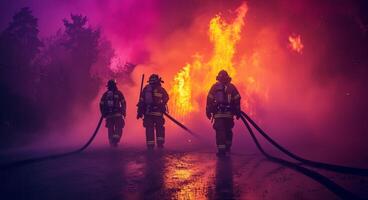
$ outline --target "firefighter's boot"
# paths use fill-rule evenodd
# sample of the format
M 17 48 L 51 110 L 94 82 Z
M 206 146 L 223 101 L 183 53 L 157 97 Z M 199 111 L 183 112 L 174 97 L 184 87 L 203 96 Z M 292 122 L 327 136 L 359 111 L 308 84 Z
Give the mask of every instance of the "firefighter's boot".
M 225 152 L 226 151 L 227 153 L 231 153 L 231 146 L 226 146 Z
M 224 149 L 218 149 L 218 151 L 216 155 L 219 157 L 225 157 L 226 155 L 226 150 Z

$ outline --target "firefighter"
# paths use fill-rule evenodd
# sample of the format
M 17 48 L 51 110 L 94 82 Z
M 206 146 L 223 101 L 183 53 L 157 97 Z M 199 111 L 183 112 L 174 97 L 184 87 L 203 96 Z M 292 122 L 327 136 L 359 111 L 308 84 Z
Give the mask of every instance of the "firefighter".
M 117 147 L 122 135 L 122 131 L 125 124 L 124 120 L 126 116 L 126 102 L 124 96 L 122 92 L 118 90 L 115 80 L 109 80 L 107 84 L 107 91 L 103 95 L 100 102 L 100 110 L 102 115 L 106 120 L 106 126 L 108 129 L 108 135 L 110 146 Z
M 163 82 L 160 77 L 156 74 L 152 74 L 149 78 L 148 83 L 144 88 L 142 92 L 140 98 L 138 105 L 137 118 L 138 119 L 143 117 L 143 125 L 146 129 L 146 143 L 149 150 L 153 149 L 155 145 L 155 136 L 154 132 L 156 131 L 156 140 L 158 148 L 163 148 L 165 141 L 165 129 L 164 125 L 165 121 L 163 115 L 167 108 L 167 104 L 169 97 L 165 89 L 161 85 Z
M 236 88 L 231 82 L 231 78 L 225 70 L 221 70 L 216 78 L 217 82 L 212 86 L 207 97 L 206 112 L 207 118 L 211 120 L 214 119 L 213 127 L 216 132 L 216 142 L 218 150 L 217 156 L 224 156 L 226 152 L 230 152 L 232 143 L 233 134 L 232 129 L 234 126 L 234 114 L 238 120 L 241 114 L 240 103 L 241 96 Z

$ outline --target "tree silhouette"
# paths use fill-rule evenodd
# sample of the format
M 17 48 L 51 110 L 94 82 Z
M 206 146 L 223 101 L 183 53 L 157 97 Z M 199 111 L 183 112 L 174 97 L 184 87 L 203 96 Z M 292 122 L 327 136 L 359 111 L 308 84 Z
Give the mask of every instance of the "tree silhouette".
M 82 104 L 85 104 L 89 102 L 97 95 L 99 83 L 98 79 L 92 78 L 90 73 L 92 65 L 96 62 L 99 52 L 98 46 L 100 38 L 100 34 L 99 30 L 95 30 L 87 26 L 87 17 L 80 15 L 75 15 L 71 14 L 71 21 L 65 19 L 63 20 L 65 28 L 65 35 L 63 43 L 67 51 L 69 59 L 69 63 L 68 64 L 71 69 L 70 70 L 73 74 L 70 76 L 73 83 L 73 86 L 76 92 L 75 94 L 75 98 L 80 99 Z
M 40 81 L 38 92 L 38 96 L 39 102 L 47 108 L 47 112 L 44 114 L 48 119 L 60 121 L 64 121 L 68 119 L 71 111 L 76 111 L 75 108 L 86 109 L 97 95 L 100 83 L 100 78 L 91 75 L 91 69 L 93 65 L 98 59 L 100 51 L 100 35 L 99 30 L 87 26 L 87 17 L 80 15 L 71 15 L 71 20 L 65 19 L 63 20 L 65 28 L 63 32 L 59 31 L 57 35 L 48 40 L 45 44 L 45 48 L 41 53 L 37 62 L 41 67 L 42 74 Z M 59 114 L 61 110 L 63 114 Z
M 0 87 L 1 91 L 0 96 L 1 101 L 0 106 L 1 111 L 0 118 L 0 128 L 2 133 L 9 134 L 9 132 L 30 130 L 37 126 L 36 119 L 32 113 L 35 113 L 36 107 L 34 103 L 35 86 L 38 75 L 33 68 L 32 62 L 40 50 L 42 43 L 38 37 L 39 30 L 38 29 L 37 19 L 32 14 L 31 10 L 26 6 L 13 16 L 13 18 L 9 25 L 0 35 Z
M 38 33 L 39 33 L 37 20 L 32 14 L 31 10 L 27 7 L 20 9 L 20 11 L 14 15 L 12 20 L 6 30 L 1 34 L 0 39 L 1 43 L 0 44 L 2 54 L 1 59 L 1 64 L 7 65 L 9 67 L 22 68 L 30 65 L 32 60 L 36 55 L 39 51 L 39 49 L 42 45 L 42 43 L 38 37 Z

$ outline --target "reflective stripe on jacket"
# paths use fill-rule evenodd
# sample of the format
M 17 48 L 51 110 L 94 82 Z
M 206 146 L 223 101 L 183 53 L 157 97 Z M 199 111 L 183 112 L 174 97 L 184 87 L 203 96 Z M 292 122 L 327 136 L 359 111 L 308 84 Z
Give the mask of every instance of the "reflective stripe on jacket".
M 216 119 L 217 118 L 233 118 L 233 113 L 229 112 L 218 112 L 214 114 L 214 118 Z

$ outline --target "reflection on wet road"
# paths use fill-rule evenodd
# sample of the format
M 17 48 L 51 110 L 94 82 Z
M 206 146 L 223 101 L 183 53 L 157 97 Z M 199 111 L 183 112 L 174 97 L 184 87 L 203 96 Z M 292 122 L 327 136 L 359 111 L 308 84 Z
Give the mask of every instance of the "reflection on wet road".
M 134 199 L 176 199 L 183 200 L 206 199 L 337 199 L 336 196 L 314 181 L 298 173 L 268 161 L 259 155 L 245 155 L 234 154 L 230 157 L 225 159 L 218 159 L 213 152 L 181 152 L 169 150 L 150 152 L 143 150 L 119 148 L 121 149 L 98 149 L 55 160 L 37 163 L 0 173 L 1 183 L 1 199 Z M 359 177 L 323 172 L 330 178 L 361 196 L 368 196 L 366 191 L 368 179 Z

